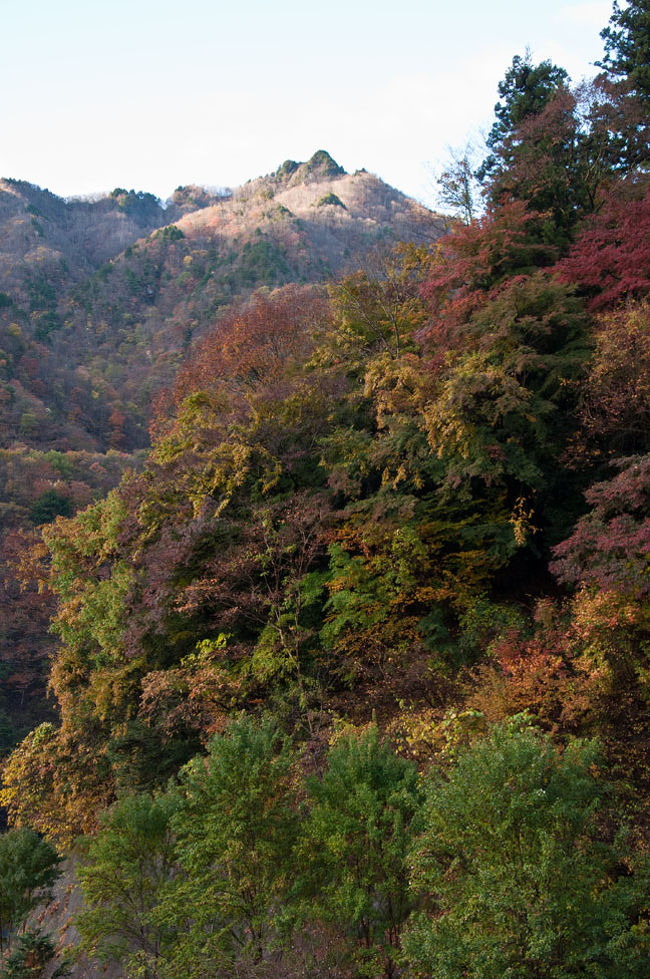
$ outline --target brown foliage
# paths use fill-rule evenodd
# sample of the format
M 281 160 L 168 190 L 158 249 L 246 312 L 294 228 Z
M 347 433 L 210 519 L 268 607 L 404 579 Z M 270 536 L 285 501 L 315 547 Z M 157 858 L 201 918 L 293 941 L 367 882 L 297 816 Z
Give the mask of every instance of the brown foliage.
M 609 312 L 600 316 L 595 337 L 595 350 L 590 370 L 582 385 L 581 432 L 571 455 L 579 462 L 584 453 L 584 447 L 595 454 L 604 453 L 609 456 L 646 452 L 650 449 L 650 300 L 646 299 Z
M 290 364 L 304 361 L 316 341 L 319 325 L 328 321 L 329 307 L 323 290 L 310 286 L 291 285 L 267 293 L 261 291 L 254 294 L 245 306 L 232 309 L 221 318 L 207 337 L 198 345 L 188 362 L 181 367 L 171 391 L 163 394 L 156 405 L 152 431 L 154 436 L 164 429 L 164 420 L 171 410 L 177 409 L 187 396 L 198 391 L 213 390 L 218 381 L 239 394 L 263 385 L 271 386 L 285 376 Z

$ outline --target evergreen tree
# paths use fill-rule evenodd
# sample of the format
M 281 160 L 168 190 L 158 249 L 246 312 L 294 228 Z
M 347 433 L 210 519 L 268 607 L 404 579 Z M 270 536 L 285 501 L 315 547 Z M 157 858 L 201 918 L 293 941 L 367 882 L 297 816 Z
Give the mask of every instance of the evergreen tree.
M 629 81 L 633 90 L 650 109 L 650 2 L 646 0 L 631 0 L 623 8 L 614 0 L 613 10 L 608 26 L 601 31 L 601 36 L 605 42 L 605 52 L 602 61 L 596 63 L 615 78 Z
M 605 70 L 607 79 L 613 83 L 613 89 L 617 96 L 618 118 L 612 127 L 614 136 L 613 141 L 612 163 L 613 169 L 648 171 L 650 164 L 649 144 L 650 140 L 650 3 L 646 0 L 632 0 L 623 8 L 614 0 L 613 10 L 609 23 L 600 34 L 606 44 L 603 60 L 595 63 Z
M 511 150 L 509 146 L 509 136 L 529 117 L 541 113 L 561 86 L 568 82 L 568 73 L 547 59 L 538 65 L 533 64 L 531 54 L 528 49 L 524 56 L 516 55 L 497 89 L 501 98 L 494 108 L 496 118 L 486 141 L 491 153 L 480 166 L 477 175 L 482 182 L 488 179 L 491 183 L 490 196 L 494 201 L 499 197 L 498 175 L 511 161 Z

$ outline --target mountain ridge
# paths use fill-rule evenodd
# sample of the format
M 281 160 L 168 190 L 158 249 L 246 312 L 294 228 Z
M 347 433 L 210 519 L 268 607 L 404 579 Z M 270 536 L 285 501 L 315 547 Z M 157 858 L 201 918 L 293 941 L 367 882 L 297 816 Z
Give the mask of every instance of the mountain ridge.
M 150 405 L 158 390 L 169 385 L 187 352 L 231 303 L 244 301 L 254 289 L 321 282 L 363 265 L 372 249 L 387 249 L 400 240 L 431 244 L 446 228 L 445 220 L 364 170 L 349 174 L 321 149 L 305 162 L 286 161 L 271 174 L 255 178 L 230 191 L 217 192 L 191 185 L 178 188 L 166 203 L 146 192 L 118 188 L 97 200 L 64 199 L 23 180 L 0 180 L 0 384 L 4 385 L 6 409 L 0 421 L 0 445 L 9 446 L 18 438 L 28 445 L 64 450 L 132 449 L 146 445 Z

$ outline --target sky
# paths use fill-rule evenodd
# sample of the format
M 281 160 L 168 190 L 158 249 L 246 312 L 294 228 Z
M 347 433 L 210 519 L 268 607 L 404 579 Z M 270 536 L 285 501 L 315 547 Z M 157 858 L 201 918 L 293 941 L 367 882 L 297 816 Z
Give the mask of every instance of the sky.
M 530 47 L 535 63 L 548 58 L 568 70 L 574 82 L 596 73 L 592 63 L 602 55 L 601 31 L 613 9 L 610 0 L 545 1 L 481 0 L 273 0 L 110 0 L 0 0 L 1 61 L 0 176 L 27 180 L 62 196 L 90 195 L 120 187 L 149 191 L 165 200 L 178 185 L 233 186 L 277 168 L 285 159 L 304 160 L 324 148 L 348 171 L 365 168 L 406 193 L 429 204 L 435 203 L 435 174 L 449 158 L 449 151 L 479 140 L 490 127 L 499 82 L 514 56 Z

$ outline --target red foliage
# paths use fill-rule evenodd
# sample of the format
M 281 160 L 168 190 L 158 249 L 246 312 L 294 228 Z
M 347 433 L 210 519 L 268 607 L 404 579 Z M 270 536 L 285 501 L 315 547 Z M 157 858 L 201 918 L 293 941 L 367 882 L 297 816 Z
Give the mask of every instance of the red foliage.
M 614 591 L 637 598 L 650 594 L 650 516 L 650 455 L 621 460 L 618 464 L 621 471 L 611 480 L 593 485 L 585 495 L 593 510 L 579 520 L 572 536 L 554 549 L 556 558 L 550 568 L 563 583 Z
M 124 427 L 126 420 L 126 416 L 116 407 L 114 407 L 109 417 L 109 424 L 110 428 L 109 437 L 109 443 L 112 448 L 118 449 L 122 447 L 125 441 Z
M 470 692 L 470 703 L 481 710 L 490 721 L 495 722 L 525 710 L 532 711 L 543 725 L 550 730 L 573 728 L 580 725 L 596 705 L 602 688 L 602 679 L 598 667 L 580 654 L 571 622 L 566 622 L 550 602 L 541 602 L 536 609 L 534 631 L 528 635 L 519 629 L 513 629 L 492 643 L 490 661 L 474 670 Z
M 474 313 L 489 300 L 496 297 L 504 287 L 512 286 L 517 277 L 551 264 L 556 258 L 555 248 L 541 241 L 535 233 L 539 226 L 540 215 L 528 209 L 523 201 L 513 201 L 488 211 L 484 217 L 466 226 L 460 226 L 438 242 L 438 252 L 429 277 L 421 292 L 432 308 L 432 319 L 418 336 L 437 351 L 465 346 L 464 327 Z
M 0 636 L 0 661 L 6 671 L 3 677 L 3 690 L 10 713 L 15 713 L 21 724 L 32 721 L 34 716 L 39 720 L 45 688 L 48 656 L 53 644 L 47 633 L 48 621 L 52 615 L 54 603 L 51 594 L 40 592 L 34 579 L 27 587 L 21 586 L 18 566 L 37 539 L 36 532 L 10 531 L 0 541 L 0 621 L 2 625 Z
M 600 309 L 613 306 L 630 297 L 638 297 L 650 293 L 650 187 L 647 183 L 641 188 L 633 184 L 620 183 L 606 198 L 599 212 L 590 219 L 585 228 L 578 236 L 567 258 L 557 264 L 557 272 L 564 281 L 574 283 L 591 292 L 590 309 Z
M 514 199 L 526 202 L 530 208 L 545 213 L 547 234 L 559 243 L 565 241 L 579 214 L 593 211 L 599 187 L 608 174 L 602 146 L 607 136 L 599 131 L 593 109 L 607 101 L 601 87 L 584 83 L 573 93 L 562 84 L 541 111 L 529 113 L 506 139 L 502 148 L 509 163 L 499 170 L 489 191 L 491 198 L 501 203 Z M 580 114 L 589 114 L 591 123 L 589 136 L 586 140 L 581 130 Z

